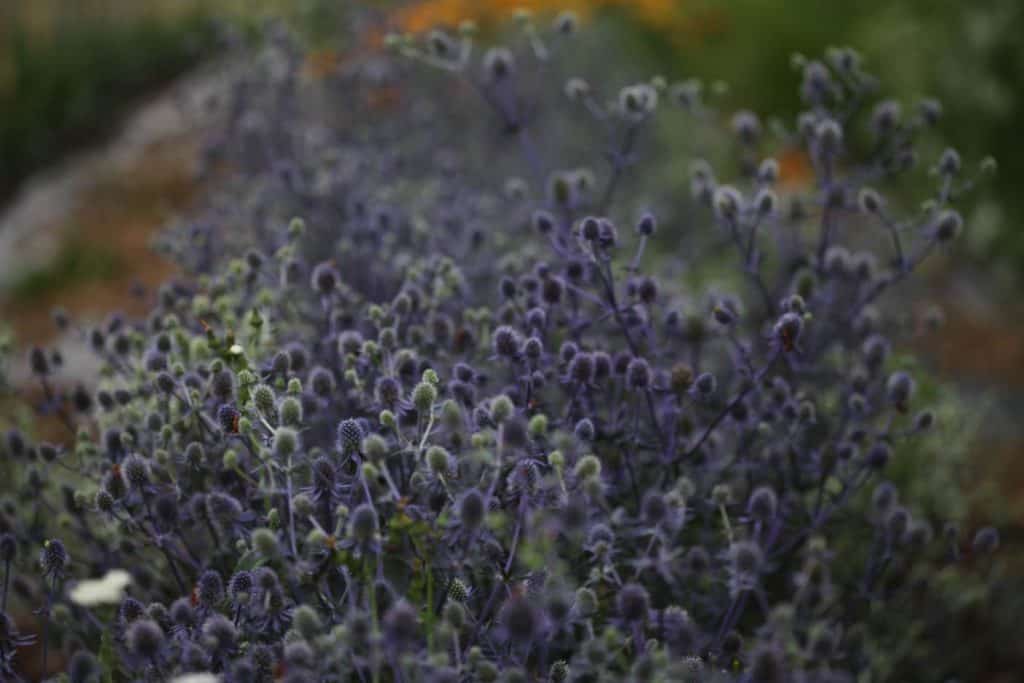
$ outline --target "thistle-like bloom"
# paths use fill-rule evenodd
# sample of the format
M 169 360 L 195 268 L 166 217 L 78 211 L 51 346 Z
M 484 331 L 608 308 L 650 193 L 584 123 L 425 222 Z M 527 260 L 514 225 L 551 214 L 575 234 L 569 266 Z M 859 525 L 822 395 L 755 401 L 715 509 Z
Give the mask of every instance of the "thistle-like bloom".
M 46 541 L 40 554 L 39 564 L 43 572 L 43 576 L 52 583 L 55 584 L 62 580 L 65 576 L 70 560 L 68 553 L 62 541 L 55 539 L 51 539 Z
M 337 430 L 337 439 L 338 449 L 345 454 L 351 454 L 359 451 L 364 437 L 363 429 L 357 420 L 351 419 L 345 419 L 339 423 Z

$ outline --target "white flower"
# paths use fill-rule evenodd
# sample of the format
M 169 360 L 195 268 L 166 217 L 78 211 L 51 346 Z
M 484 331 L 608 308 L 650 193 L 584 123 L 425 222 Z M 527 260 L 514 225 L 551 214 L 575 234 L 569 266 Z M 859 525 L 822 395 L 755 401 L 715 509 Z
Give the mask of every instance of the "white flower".
M 69 597 L 72 602 L 82 606 L 89 607 L 107 604 L 116 604 L 121 601 L 125 590 L 132 580 L 131 575 L 123 569 L 113 569 L 100 579 L 85 580 L 78 582 L 69 592 Z
M 220 676 L 210 673 L 202 672 L 204 673 L 195 673 L 185 674 L 171 679 L 170 683 L 220 683 Z

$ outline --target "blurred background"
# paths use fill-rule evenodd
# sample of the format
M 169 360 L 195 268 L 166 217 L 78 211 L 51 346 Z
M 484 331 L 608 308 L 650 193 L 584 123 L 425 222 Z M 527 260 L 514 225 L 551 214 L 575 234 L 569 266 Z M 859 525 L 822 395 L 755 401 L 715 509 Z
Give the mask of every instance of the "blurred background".
M 974 515 L 997 521 L 1011 543 L 1024 535 L 1024 426 L 1017 416 L 1024 406 L 1024 235 L 1019 222 L 1024 213 L 1024 48 L 1024 1 L 859 0 L 855 2 L 736 0 L 413 0 L 3 0 L 0 4 L 0 344 L 13 351 L 9 381 L 19 383 L 24 348 L 52 338 L 51 310 L 59 305 L 80 316 L 97 318 L 114 309 L 140 314 L 146 306 L 134 293 L 172 277 L 175 268 L 149 249 L 153 234 L 201 200 L 218 180 L 197 174 L 197 158 L 211 126 L 207 103 L 217 95 L 218 75 L 232 68 L 231 40 L 255 40 L 267 18 L 285 18 L 311 47 L 305 76 L 315 79 L 331 72 L 351 53 L 371 47 L 385 30 L 420 31 L 473 18 L 485 29 L 498 26 L 520 7 L 542 12 L 570 9 L 615 35 L 621 61 L 635 74 L 721 81 L 722 112 L 742 107 L 792 118 L 797 110 L 791 54 L 819 55 L 831 45 L 857 47 L 871 71 L 881 76 L 883 91 L 910 105 L 923 96 L 934 96 L 944 103 L 943 137 L 968 160 L 994 155 L 1000 172 L 971 209 L 955 272 L 937 274 L 934 287 L 948 318 L 944 332 L 924 349 L 934 372 L 958 387 L 977 410 L 962 476 Z M 349 3 L 373 4 L 382 17 L 380 35 L 352 37 L 345 29 Z M 1018 664 L 999 647 L 990 680 L 1011 680 Z M 803 181 L 801 158 L 781 160 L 791 182 Z M 69 368 L 88 378 L 89 365 L 71 355 Z M 5 412 L 4 422 L 25 419 Z

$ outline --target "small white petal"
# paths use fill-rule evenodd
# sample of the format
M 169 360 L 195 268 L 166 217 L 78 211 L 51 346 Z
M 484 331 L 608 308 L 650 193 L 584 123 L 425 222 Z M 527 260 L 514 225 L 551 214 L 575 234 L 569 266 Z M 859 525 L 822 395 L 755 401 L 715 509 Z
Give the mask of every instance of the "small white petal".
M 220 676 L 210 673 L 202 672 L 204 673 L 192 673 L 179 676 L 171 679 L 170 683 L 220 683 Z
M 74 585 L 69 592 L 69 597 L 73 603 L 83 606 L 88 607 L 106 604 L 118 604 L 123 597 L 125 589 L 130 585 L 132 578 L 128 572 L 122 569 L 113 569 L 100 579 L 86 580 L 81 581 Z

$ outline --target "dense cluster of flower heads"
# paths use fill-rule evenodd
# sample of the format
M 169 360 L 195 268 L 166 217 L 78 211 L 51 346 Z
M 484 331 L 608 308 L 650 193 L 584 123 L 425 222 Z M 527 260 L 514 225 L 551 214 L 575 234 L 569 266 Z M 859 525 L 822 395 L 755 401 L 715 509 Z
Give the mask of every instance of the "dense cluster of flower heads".
M 9 594 L 38 610 L 44 662 L 54 644 L 71 653 L 68 680 L 369 681 L 854 681 L 878 672 L 878 653 L 908 634 L 874 629 L 879 613 L 903 610 L 942 628 L 942 609 L 930 595 L 930 574 L 965 558 L 982 572 L 1000 539 L 991 527 L 973 533 L 909 508 L 886 473 L 890 462 L 932 428 L 935 417 L 916 397 L 917 380 L 894 360 L 894 313 L 884 305 L 891 292 L 963 229 L 959 208 L 974 181 L 952 149 L 934 161 L 935 190 L 921 208 L 903 212 L 879 190 L 918 167 L 915 143 L 941 116 L 935 101 L 904 114 L 891 100 L 870 106 L 876 85 L 850 49 L 801 62 L 803 113 L 773 134 L 804 150 L 816 174 L 813 186 L 780 192 L 778 162 L 757 156 L 769 133 L 754 113 L 740 111 L 729 122 L 741 163 L 731 184 L 702 160 L 673 191 L 735 277 L 735 293 L 684 288 L 677 226 L 654 211 L 625 212 L 627 182 L 659 118 L 699 113 L 704 107 L 697 82 L 642 81 L 609 96 L 578 77 L 564 85 L 565 107 L 605 132 L 607 171 L 563 170 L 545 165 L 556 148 L 537 144 L 531 90 L 560 44 L 577 39 L 574 18 L 561 14 L 550 28 L 523 14 L 519 49 L 492 47 L 478 57 L 474 30 L 387 39 L 409 69 L 437 68 L 469 83 L 493 113 L 484 120 L 521 156 L 527 176 L 494 189 L 466 182 L 446 150 L 429 199 L 403 207 L 384 191 L 374 204 L 351 188 L 360 167 L 338 172 L 329 202 L 299 166 L 270 164 L 261 207 L 306 201 L 317 219 L 339 211 L 339 221 L 316 225 L 310 215 L 249 232 L 240 243 L 213 223 L 170 241 L 194 276 L 165 286 L 148 320 L 111 319 L 91 328 L 58 314 L 59 326 L 86 339 L 106 365 L 99 390 L 61 386 L 59 351 L 34 349 L 29 362 L 46 398 L 40 408 L 65 424 L 74 444 L 61 448 L 9 431 L 2 444 L 19 492 L 0 515 L 4 610 Z M 0 678 L 15 676 L 15 649 L 28 640 L 5 615 L 0 633 Z M 218 142 L 222 152 L 254 136 L 252 120 Z M 372 178 L 403 169 L 399 153 L 388 150 Z M 272 115 L 256 127 L 278 136 Z

